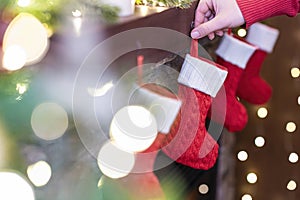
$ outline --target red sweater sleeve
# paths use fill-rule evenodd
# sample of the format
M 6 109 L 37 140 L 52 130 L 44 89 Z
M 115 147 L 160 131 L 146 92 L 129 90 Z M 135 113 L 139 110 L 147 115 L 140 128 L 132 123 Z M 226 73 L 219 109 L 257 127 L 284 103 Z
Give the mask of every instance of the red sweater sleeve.
M 300 4 L 299 0 L 237 0 L 237 2 L 239 6 L 244 17 L 246 23 L 246 27 L 248 27 L 254 23 L 274 16 L 282 15 L 295 16 L 300 11 L 299 8 L 299 4 Z

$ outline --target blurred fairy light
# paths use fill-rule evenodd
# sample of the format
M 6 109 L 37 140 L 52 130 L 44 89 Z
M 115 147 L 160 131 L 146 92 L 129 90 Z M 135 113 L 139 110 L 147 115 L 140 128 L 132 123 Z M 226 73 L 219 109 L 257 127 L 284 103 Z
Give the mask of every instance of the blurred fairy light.
M 267 108 L 263 107 L 261 107 L 257 110 L 257 114 L 259 118 L 266 118 L 268 114 L 268 112 Z
M 297 184 L 294 180 L 290 180 L 287 185 L 287 189 L 291 191 L 295 190 L 297 188 Z
M 30 5 L 31 4 L 31 0 L 18 0 L 17 5 L 21 7 L 26 7 Z
M 50 166 L 47 162 L 43 161 L 39 161 L 35 163 L 29 166 L 28 165 L 27 172 L 28 177 L 33 184 L 37 187 L 40 187 L 46 185 L 49 181 L 52 175 L 52 171 Z
M 291 71 L 291 76 L 294 78 L 298 78 L 300 75 L 300 69 L 296 67 L 291 68 L 291 69 L 290 73 Z
M 237 158 L 241 161 L 246 161 L 248 158 L 248 153 L 245 151 L 240 151 L 239 153 L 238 151 Z
M 31 125 L 34 132 L 39 138 L 46 140 L 52 140 L 56 139 L 60 137 L 64 134 L 68 127 L 68 117 L 67 113 L 64 109 L 64 108 L 57 104 L 55 103 L 47 102 L 39 105 L 33 110 L 31 118 Z
M 26 61 L 26 54 L 25 50 L 21 47 L 17 45 L 11 45 L 5 50 L 2 62 L 4 68 L 10 71 L 13 71 L 21 69 L 25 65 Z
M 265 141 L 264 137 L 260 136 L 259 136 L 257 137 L 256 137 L 254 142 L 257 147 L 263 147 L 265 145 Z
M 237 32 L 238 36 L 243 37 L 245 37 L 247 33 L 246 29 L 240 28 Z
M 134 153 L 124 151 L 118 148 L 113 142 L 109 141 L 103 145 L 99 152 L 97 160 L 98 160 L 98 165 L 102 173 L 111 178 L 116 179 L 124 177 L 128 175 L 132 170 L 134 166 L 135 162 L 135 157 Z
M 126 151 L 133 152 L 137 152 L 142 151 L 148 148 L 154 141 L 157 135 L 157 124 L 154 116 L 145 108 L 141 106 L 135 106 L 131 105 L 133 106 L 128 106 L 124 107 L 117 112 L 113 118 L 111 123 L 110 130 L 110 134 L 111 138 L 115 143 L 118 147 Z
M 288 122 L 286 125 L 286 131 L 290 133 L 291 133 L 295 132 L 296 128 L 296 124 L 293 122 Z
M 27 90 L 28 84 L 21 83 L 17 83 L 16 88 L 16 92 L 17 90 L 20 95 L 24 94 Z
M 244 194 L 241 199 L 242 200 L 252 200 L 252 196 L 249 194 Z
M 25 179 L 18 174 L 13 172 L 0 172 L 0 199 L 3 200 L 18 200 L 22 199 L 27 200 L 33 200 L 35 199 L 34 192 L 31 186 Z
M 209 189 L 208 185 L 204 184 L 201 184 L 198 189 L 201 194 L 207 194 L 209 190 Z
M 113 88 L 114 85 L 112 81 L 109 82 L 102 86 L 103 87 L 92 89 L 94 88 L 88 88 L 88 91 L 89 95 L 93 96 L 94 97 L 98 97 L 103 96 L 112 88 Z
M 299 158 L 297 153 L 293 152 L 291 154 L 290 152 L 289 158 L 289 162 L 294 163 L 298 162 L 298 160 Z
M 256 183 L 258 178 L 257 179 L 257 175 L 254 173 L 252 172 L 248 174 L 247 177 L 247 181 L 252 184 Z
M 97 187 L 100 188 L 102 187 L 104 183 L 103 177 L 102 175 L 98 182 Z
M 81 17 L 82 15 L 81 11 L 77 9 L 73 11 L 72 12 L 73 17 Z
M 46 54 L 49 48 L 49 44 L 47 31 L 42 23 L 36 18 L 32 15 L 27 13 L 21 13 L 13 19 L 7 28 L 4 35 L 3 42 L 3 49 L 4 55 L 3 64 L 5 68 L 8 68 L 8 70 L 16 70 L 24 66 L 34 64 L 40 61 Z
M 82 22 L 82 18 L 74 18 L 73 20 L 73 24 L 75 31 L 76 35 L 79 36 L 80 36 L 81 32 Z

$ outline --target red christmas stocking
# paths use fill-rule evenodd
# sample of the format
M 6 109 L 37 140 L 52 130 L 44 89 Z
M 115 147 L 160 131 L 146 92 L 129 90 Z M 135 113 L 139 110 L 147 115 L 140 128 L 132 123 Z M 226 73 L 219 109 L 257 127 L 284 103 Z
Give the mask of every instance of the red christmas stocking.
M 217 63 L 227 68 L 228 74 L 224 84 L 226 92 L 226 104 L 222 98 L 218 94 L 215 100 L 216 110 L 221 110 L 225 103 L 226 105 L 226 112 L 224 125 L 228 131 L 233 132 L 241 131 L 246 125 L 248 119 L 247 112 L 244 106 L 238 101 L 237 102 L 236 93 L 239 83 L 241 77 L 244 69 L 250 58 L 253 54 L 256 48 L 256 47 L 245 43 L 227 34 L 225 34 L 216 52 L 217 56 Z M 217 118 L 218 122 L 218 115 Z
M 227 73 L 226 69 L 213 63 L 210 61 L 198 58 L 198 43 L 195 39 L 192 43 L 191 51 L 191 55 L 187 55 L 178 79 L 179 85 L 178 96 L 182 103 L 181 109 L 170 131 L 166 136 L 164 147 L 162 149 L 164 153 L 177 162 L 193 168 L 206 170 L 210 168 L 215 164 L 218 154 L 218 145 L 216 142 L 208 133 L 205 126 L 205 122 L 208 111 L 211 105 L 212 99 L 216 94 L 222 85 L 226 77 Z
M 127 192 L 131 200 L 148 200 L 157 199 L 164 200 L 165 196 L 158 179 L 154 173 L 153 174 L 153 169 L 157 154 L 160 149 L 162 141 L 165 137 L 161 134 L 159 134 L 153 144 L 145 151 L 140 153 L 136 153 L 135 165 L 133 169 L 131 174 L 123 178 L 118 180 L 118 181 Z
M 270 98 L 272 94 L 272 89 L 267 82 L 260 77 L 260 71 L 263 63 L 268 53 L 272 52 L 275 44 L 279 35 L 279 30 L 275 29 L 260 23 L 255 23 L 249 28 L 248 33 L 246 39 L 247 42 L 254 45 L 259 48 L 254 52 L 253 56 L 249 59 L 248 63 L 240 81 L 237 92 L 237 95 L 241 98 L 253 104 L 263 104 L 267 102 Z

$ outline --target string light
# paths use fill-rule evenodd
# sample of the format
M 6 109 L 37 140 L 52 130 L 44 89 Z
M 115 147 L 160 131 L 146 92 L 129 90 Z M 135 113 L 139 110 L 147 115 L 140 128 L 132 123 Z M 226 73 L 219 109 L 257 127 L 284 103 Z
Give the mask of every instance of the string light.
M 254 173 L 252 172 L 248 174 L 247 177 L 247 181 L 252 184 L 256 183 L 258 178 L 257 179 L 257 175 Z
M 263 147 L 265 144 L 265 139 L 261 136 L 259 136 L 255 138 L 255 145 L 258 147 Z
M 209 189 L 208 185 L 204 184 L 201 184 L 198 189 L 201 194 L 207 194 L 209 190 Z
M 248 153 L 245 151 L 240 151 L 237 155 L 238 159 L 241 161 L 246 161 L 248 158 Z
M 252 200 L 252 196 L 249 194 L 244 194 L 241 199 L 242 200 Z
M 292 133 L 296 131 L 296 124 L 293 122 L 288 122 L 286 125 L 286 131 L 290 133 Z
M 262 107 L 257 110 L 257 114 L 259 118 L 266 118 L 268 114 L 268 112 L 267 108 L 263 107 Z
M 300 69 L 296 67 L 292 67 L 294 68 L 291 68 L 291 76 L 294 78 L 298 78 L 300 75 Z
M 245 37 L 247 33 L 248 32 L 244 29 L 242 28 L 237 31 L 238 36 L 243 37 Z
M 297 188 L 297 184 L 294 180 L 290 180 L 287 185 L 287 189 L 291 191 L 295 190 Z
M 289 162 L 294 163 L 298 162 L 298 154 L 294 152 L 292 152 L 291 154 L 290 152 L 289 158 Z

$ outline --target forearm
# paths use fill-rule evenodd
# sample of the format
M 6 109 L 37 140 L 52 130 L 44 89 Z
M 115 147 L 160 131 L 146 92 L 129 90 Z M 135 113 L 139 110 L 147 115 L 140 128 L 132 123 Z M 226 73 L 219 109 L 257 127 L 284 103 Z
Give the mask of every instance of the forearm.
M 274 16 L 282 15 L 295 16 L 299 11 L 299 4 L 300 4 L 299 0 L 259 0 L 261 1 L 253 0 L 237 0 L 237 2 L 239 6 L 244 17 L 246 23 L 246 27 L 248 27 L 254 23 Z

